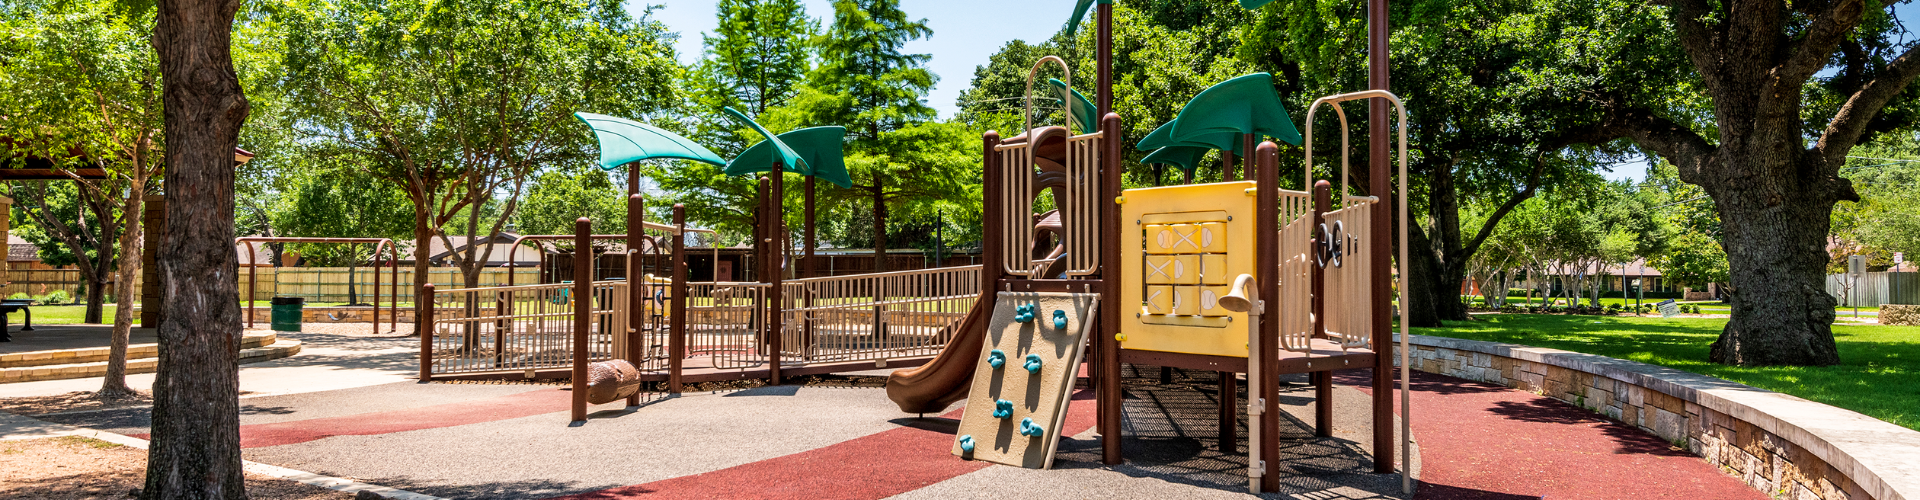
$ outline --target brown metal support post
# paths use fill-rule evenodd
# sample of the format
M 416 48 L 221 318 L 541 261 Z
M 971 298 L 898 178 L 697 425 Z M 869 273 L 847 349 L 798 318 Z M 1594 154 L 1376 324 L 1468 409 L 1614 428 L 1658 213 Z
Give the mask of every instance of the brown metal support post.
M 627 257 L 627 326 L 625 334 L 627 338 L 625 358 L 639 370 L 641 366 L 642 346 L 646 337 L 641 330 L 646 327 L 645 315 L 646 295 L 644 291 L 650 286 L 641 270 L 641 246 L 644 235 L 644 198 L 636 192 L 638 173 L 629 171 L 629 194 L 627 202 L 627 233 L 626 237 Z M 627 398 L 628 407 L 640 404 L 638 392 Z
M 1121 143 L 1122 123 L 1117 113 L 1106 113 L 1102 118 L 1101 192 L 1099 220 L 1104 241 L 1101 247 L 1100 273 L 1103 301 L 1109 306 L 1099 308 L 1097 337 L 1098 357 L 1096 394 L 1100 412 L 1097 420 L 1103 441 L 1103 462 L 1110 465 L 1122 463 L 1121 436 L 1122 432 L 1121 417 L 1122 406 L 1120 382 L 1119 342 L 1116 337 L 1120 332 L 1119 278 L 1120 240 Z M 1111 5 L 1101 4 L 1104 10 Z
M 370 260 L 375 268 L 372 273 L 375 280 L 372 290 L 373 299 L 368 303 L 372 306 L 371 330 L 373 334 L 378 334 L 379 310 L 379 289 L 381 284 L 379 262 L 380 249 L 384 247 L 384 243 L 376 243 L 371 256 Z
M 1392 393 L 1393 371 L 1392 325 L 1389 314 L 1393 292 L 1390 279 L 1393 266 L 1389 263 L 1394 238 L 1389 165 L 1388 101 L 1383 98 L 1369 99 L 1369 195 L 1378 197 L 1380 203 L 1372 212 L 1371 254 L 1375 256 L 1372 263 L 1373 346 L 1376 355 L 1372 378 L 1374 456 L 1376 473 L 1392 473 L 1395 469 Z M 1388 0 L 1368 0 L 1369 89 L 1389 90 Z
M 391 284 L 391 294 L 392 300 L 389 311 L 390 321 L 390 333 L 396 332 L 397 328 L 400 282 L 398 272 L 397 246 L 389 246 L 389 265 Z
M 1260 134 L 1248 133 L 1250 134 L 1241 134 L 1243 151 L 1251 155 L 1257 145 Z M 1257 171 L 1254 156 L 1249 156 L 1244 159 L 1244 180 L 1255 180 L 1257 176 Z
M 805 179 L 804 208 L 804 263 L 797 272 L 799 277 L 808 278 L 816 276 L 815 265 L 815 249 L 817 241 L 816 237 L 815 176 L 809 175 Z M 803 344 L 807 346 L 813 346 L 814 326 L 810 313 L 802 316 Z M 810 294 L 802 297 L 802 307 L 809 308 L 813 307 L 813 296 Z M 808 349 L 802 354 L 809 357 L 812 353 L 812 349 Z
M 686 357 L 686 310 L 690 287 L 687 282 L 685 223 L 685 207 L 676 203 L 673 207 L 673 223 L 676 229 L 673 239 L 670 303 L 669 372 L 669 391 L 673 394 L 681 394 L 683 383 L 683 362 Z
M 249 329 L 255 327 L 255 314 L 257 291 L 257 265 L 256 252 L 252 242 L 247 242 L 247 248 L 249 264 L 248 271 L 248 306 L 246 311 L 247 319 L 247 325 Z
M 419 381 L 428 382 L 432 380 L 431 367 L 433 356 L 432 342 L 434 335 L 432 324 L 434 313 L 434 303 L 431 299 L 434 295 L 435 286 L 431 283 L 426 283 L 421 293 L 426 298 L 421 305 L 421 317 L 417 318 L 420 333 L 419 374 Z
M 576 220 L 574 244 L 573 312 L 571 385 L 572 389 L 571 422 L 584 423 L 587 419 L 588 333 L 591 327 L 592 275 L 591 221 L 584 217 Z
M 1235 166 L 1238 160 L 1230 149 L 1223 149 L 1219 151 L 1222 175 L 1221 182 L 1231 181 L 1235 175 Z
M 1264 462 L 1261 479 L 1261 490 L 1265 492 L 1279 491 L 1279 419 L 1281 414 L 1278 406 L 1279 375 L 1279 317 L 1270 313 L 1276 308 L 1265 307 L 1265 302 L 1283 300 L 1279 294 L 1279 235 L 1277 146 L 1270 142 L 1262 142 L 1254 152 L 1258 169 L 1256 189 L 1256 234 L 1262 236 L 1257 239 L 1256 277 L 1263 310 L 1268 312 L 1260 323 L 1258 334 L 1262 348 L 1259 352 L 1250 354 L 1249 362 L 1260 363 L 1260 380 L 1249 380 L 1249 389 L 1257 389 L 1257 396 L 1251 390 L 1249 398 L 1257 398 L 1262 413 L 1257 421 L 1248 425 L 1260 425 L 1260 441 L 1249 446 L 1259 446 Z
M 1315 386 L 1316 404 L 1316 436 L 1331 438 L 1333 407 L 1330 371 L 1312 372 L 1312 382 Z M 1312 339 L 1326 338 L 1325 317 L 1325 260 L 1310 267 L 1312 330 Z M 1325 180 L 1319 180 L 1313 184 L 1312 228 L 1325 228 L 1324 214 L 1331 208 L 1330 183 Z M 1327 242 L 1322 239 L 1326 234 L 1315 232 L 1310 249 L 1318 254 Z
M 781 372 L 783 343 L 783 272 L 781 266 L 784 255 L 785 228 L 783 217 L 783 190 L 784 166 L 776 159 L 771 172 L 771 186 L 768 198 L 769 207 L 768 216 L 767 248 L 768 290 L 767 294 L 768 330 L 770 339 L 769 360 L 770 385 L 781 385 L 783 381 Z
M 1228 371 L 1217 372 L 1220 392 L 1219 403 L 1219 435 L 1220 445 L 1219 450 L 1223 453 L 1233 454 L 1237 449 L 1237 391 L 1237 373 Z

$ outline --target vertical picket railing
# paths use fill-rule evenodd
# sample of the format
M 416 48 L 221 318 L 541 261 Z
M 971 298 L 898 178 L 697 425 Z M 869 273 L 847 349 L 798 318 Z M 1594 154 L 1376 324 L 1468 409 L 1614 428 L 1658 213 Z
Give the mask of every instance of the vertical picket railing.
M 625 350 L 627 322 L 624 306 L 629 285 L 622 281 L 594 282 L 589 298 L 574 297 L 571 284 L 528 285 L 508 287 L 433 290 L 428 339 L 423 339 L 424 376 L 474 373 L 540 371 L 570 368 L 572 364 L 576 300 L 590 300 L 589 359 L 595 361 L 611 359 Z

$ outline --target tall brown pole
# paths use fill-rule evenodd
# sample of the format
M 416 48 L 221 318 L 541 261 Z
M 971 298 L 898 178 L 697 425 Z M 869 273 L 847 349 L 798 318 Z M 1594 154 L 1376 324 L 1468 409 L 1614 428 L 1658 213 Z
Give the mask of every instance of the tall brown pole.
M 420 316 L 417 323 L 420 340 L 419 367 L 419 381 L 427 382 L 432 380 L 431 367 L 433 360 L 432 342 L 434 337 L 434 331 L 432 327 L 434 312 L 434 303 L 431 299 L 435 292 L 435 287 L 432 283 L 428 283 L 423 286 L 420 298 L 416 298 L 420 303 Z
M 682 372 L 686 349 L 686 310 L 688 294 L 690 287 L 687 282 L 685 223 L 685 209 L 683 204 L 674 204 L 673 209 L 673 223 L 676 229 L 673 239 L 673 252 L 670 291 L 670 299 L 669 376 L 670 393 L 677 394 L 682 392 Z
M 575 233 L 573 292 L 574 318 L 573 324 L 571 382 L 572 388 L 571 420 L 576 423 L 584 423 L 587 418 L 587 403 L 588 351 L 589 347 L 588 334 L 591 327 L 592 279 L 591 221 L 584 217 L 576 220 Z
M 1333 399 L 1330 371 L 1312 372 L 1312 380 L 1315 386 L 1316 402 L 1316 435 L 1322 437 L 1332 437 Z M 1327 261 L 1310 267 L 1312 338 L 1326 338 L 1325 282 Z M 1326 228 L 1324 214 L 1331 209 L 1330 184 L 1327 180 L 1319 180 L 1313 186 L 1312 229 Z M 1338 238 L 1338 236 L 1316 232 L 1309 248 L 1318 255 L 1328 242 L 1322 238 Z
M 255 249 L 252 242 L 247 242 L 247 248 L 249 265 L 248 270 L 248 306 L 246 312 L 248 329 L 254 328 L 255 323 L 255 318 L 256 300 L 257 294 L 256 290 L 257 282 L 257 262 Z
M 644 199 L 637 192 L 637 173 L 629 173 L 629 195 L 627 201 L 627 227 L 626 244 L 627 250 L 626 275 L 628 303 L 627 308 L 627 327 L 625 332 L 614 332 L 627 337 L 625 358 L 637 368 L 641 368 L 642 344 L 645 340 L 644 330 L 647 326 L 645 322 L 646 291 L 651 285 L 641 271 L 642 245 L 644 234 Z M 627 405 L 632 406 L 640 404 L 638 392 L 627 397 Z
M 1261 417 L 1248 425 L 1260 425 L 1259 443 L 1249 443 L 1250 448 L 1258 445 L 1265 463 L 1261 478 L 1261 490 L 1267 492 L 1279 491 L 1279 426 L 1280 412 L 1278 403 L 1279 383 L 1277 376 L 1279 372 L 1279 327 L 1278 316 L 1270 313 L 1275 309 L 1265 307 L 1265 301 L 1279 301 L 1279 241 L 1275 236 L 1279 234 L 1277 145 L 1266 141 L 1253 151 L 1257 163 L 1256 219 L 1257 249 L 1256 260 L 1258 295 L 1264 302 L 1256 305 L 1266 311 L 1259 326 L 1259 352 L 1250 353 L 1249 363 L 1260 363 L 1260 380 L 1249 380 L 1249 397 L 1261 403 Z
M 1112 79 L 1111 75 L 1112 57 L 1112 25 L 1113 5 L 1109 3 L 1099 3 L 1096 8 L 1096 15 L 1098 19 L 1096 84 L 1098 88 L 1096 99 L 1096 115 L 1103 117 L 1112 111 Z
M 808 176 L 805 181 L 804 206 L 804 260 L 805 264 L 801 269 L 799 277 L 808 278 L 816 276 L 815 263 L 816 232 L 815 181 L 815 176 Z
M 1250 133 L 1248 134 L 1241 134 L 1243 151 L 1249 154 L 1244 160 L 1244 180 L 1256 180 L 1256 159 L 1253 155 L 1260 135 L 1256 133 Z
M 1373 370 L 1372 389 L 1374 417 L 1373 428 L 1375 473 L 1392 473 L 1395 469 L 1391 387 L 1394 375 L 1392 368 L 1392 325 L 1388 313 L 1392 293 L 1390 278 L 1392 267 L 1389 263 L 1394 235 L 1391 216 L 1393 195 L 1390 191 L 1388 113 L 1389 102 L 1381 97 L 1369 100 L 1369 195 L 1378 197 L 1380 203 L 1373 209 L 1372 264 L 1373 345 L 1376 358 Z M 1377 90 L 1389 90 L 1388 0 L 1368 0 L 1368 20 L 1369 88 Z
M 1120 238 L 1121 144 L 1122 122 L 1116 113 L 1107 113 L 1101 118 L 1102 139 L 1101 191 L 1098 218 L 1104 240 L 1100 246 L 1100 280 L 1104 300 L 1110 307 L 1100 307 L 1095 347 L 1098 353 L 1095 377 L 1097 384 L 1096 394 L 1099 412 L 1097 420 L 1103 441 L 1103 462 L 1110 465 L 1122 463 L 1121 436 L 1122 432 L 1121 415 L 1122 407 L 1120 381 L 1119 341 L 1115 337 L 1120 331 L 1120 312 L 1122 308 L 1116 299 L 1120 292 Z
M 783 271 L 781 266 L 784 255 L 785 230 L 783 216 L 783 189 L 784 167 L 780 161 L 775 161 L 771 173 L 771 186 L 768 198 L 768 230 L 766 235 L 768 280 L 767 305 L 768 314 L 770 385 L 782 385 L 781 371 L 783 343 L 783 320 L 782 313 Z

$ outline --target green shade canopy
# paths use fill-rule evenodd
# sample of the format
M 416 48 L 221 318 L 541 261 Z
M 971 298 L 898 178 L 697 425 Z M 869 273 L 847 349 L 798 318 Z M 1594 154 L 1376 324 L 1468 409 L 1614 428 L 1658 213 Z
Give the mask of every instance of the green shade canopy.
M 606 170 L 612 170 L 634 161 L 663 158 L 673 158 L 704 162 L 716 165 L 725 165 L 725 161 L 708 149 L 688 139 L 653 126 L 618 117 L 576 111 L 575 116 L 593 131 L 599 144 L 600 152 L 599 166 Z
M 1176 146 L 1161 147 L 1141 160 L 1143 164 L 1170 164 L 1186 170 L 1191 170 L 1199 166 L 1202 158 L 1211 148 L 1203 146 Z
M 1185 105 L 1172 123 L 1170 138 L 1176 141 L 1192 141 L 1203 136 L 1225 132 L 1252 133 L 1275 138 L 1294 145 L 1301 145 L 1301 136 L 1274 90 L 1271 75 L 1266 73 L 1256 73 L 1238 77 L 1216 84 L 1201 92 Z
M 1049 78 L 1048 83 L 1057 91 L 1065 91 L 1070 94 L 1069 115 L 1082 133 L 1088 133 L 1098 128 L 1096 117 L 1096 108 L 1093 102 L 1076 90 L 1069 89 L 1066 83 L 1054 78 Z
M 1136 149 L 1146 151 L 1156 150 L 1172 146 L 1186 146 L 1203 147 L 1209 150 L 1228 150 L 1236 154 L 1244 156 L 1243 142 L 1239 140 L 1239 133 L 1230 131 L 1209 133 L 1196 136 L 1187 140 L 1177 141 L 1172 139 L 1171 134 L 1178 120 L 1172 120 L 1152 131 L 1136 145 Z
M 783 166 L 783 170 L 811 175 L 810 171 L 798 154 L 782 141 L 762 126 L 739 111 L 729 107 L 723 107 L 722 111 L 742 124 L 747 126 L 763 136 L 766 142 L 771 142 Z M 770 171 L 773 158 L 768 158 L 765 169 L 753 170 L 741 170 L 745 172 Z M 728 171 L 734 170 L 734 166 L 728 163 Z
M 1246 9 L 1254 9 L 1259 8 L 1273 1 L 1274 0 L 1239 0 L 1239 5 Z
M 1078 25 L 1080 24 L 1086 13 L 1095 4 L 1112 4 L 1114 0 L 1077 0 L 1072 16 L 1067 25 L 1066 32 L 1066 36 L 1071 39 L 1077 30 Z
M 799 165 L 787 170 L 819 178 L 845 188 L 851 186 L 851 179 L 844 163 L 844 146 L 845 128 L 838 126 L 825 126 L 799 129 L 779 134 L 776 142 L 764 140 L 753 145 L 737 156 L 728 164 L 725 173 L 729 175 L 738 175 L 769 171 L 778 144 L 784 144 L 802 160 Z

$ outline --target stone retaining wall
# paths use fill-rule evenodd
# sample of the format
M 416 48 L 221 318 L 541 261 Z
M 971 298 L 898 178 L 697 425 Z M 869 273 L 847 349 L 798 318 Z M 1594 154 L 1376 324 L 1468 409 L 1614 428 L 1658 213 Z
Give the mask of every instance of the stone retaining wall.
M 1884 304 L 1879 307 L 1878 318 L 1881 325 L 1920 326 L 1920 305 L 1900 305 Z
M 1413 336 L 1410 365 L 1416 370 L 1506 386 L 1547 396 L 1601 413 L 1610 418 L 1643 429 L 1688 450 L 1771 497 L 1799 500 L 1920 500 L 1920 433 L 1854 412 L 1706 376 L 1624 360 L 1560 350 L 1439 337 Z

